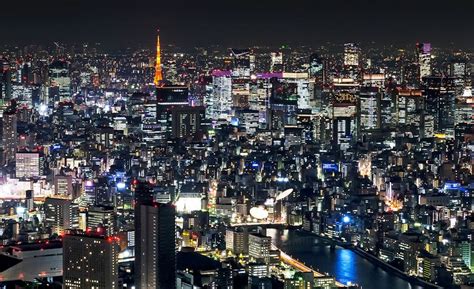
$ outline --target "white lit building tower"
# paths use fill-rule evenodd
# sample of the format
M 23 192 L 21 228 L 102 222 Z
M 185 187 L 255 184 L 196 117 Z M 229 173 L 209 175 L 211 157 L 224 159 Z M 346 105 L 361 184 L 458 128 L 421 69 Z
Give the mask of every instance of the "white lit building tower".
M 432 72 L 431 69 L 431 44 L 429 43 L 417 43 L 416 48 L 416 59 L 419 71 L 418 70 L 419 79 L 421 82 L 423 77 L 425 77 L 430 76 Z
M 213 74 L 213 79 L 212 92 L 207 95 L 205 99 L 206 109 L 206 118 L 214 120 L 225 119 L 229 118 L 232 114 L 232 80 L 230 72 L 224 71 L 215 71 Z
M 356 43 L 347 43 L 345 44 L 344 45 L 344 66 L 350 66 L 357 67 L 359 66 L 360 56 L 360 50 Z

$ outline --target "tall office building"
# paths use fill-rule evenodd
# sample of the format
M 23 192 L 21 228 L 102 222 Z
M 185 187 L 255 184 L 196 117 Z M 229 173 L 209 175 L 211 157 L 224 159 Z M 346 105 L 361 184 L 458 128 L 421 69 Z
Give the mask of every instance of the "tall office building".
M 183 106 L 172 110 L 172 138 L 197 138 L 202 131 L 201 123 L 204 119 L 205 115 L 205 108 L 201 106 Z
M 226 250 L 232 251 L 235 255 L 246 254 L 248 254 L 249 244 L 249 233 L 247 229 L 242 227 L 239 227 L 235 228 L 227 229 L 225 238 L 226 244 Z
M 464 79 L 470 76 L 471 71 L 470 70 L 469 64 L 467 59 L 459 55 L 457 55 L 451 59 L 450 60 L 448 66 L 448 72 L 450 77 L 461 78 L 459 79 Z
M 474 123 L 473 114 L 474 116 L 474 97 L 470 87 L 465 89 L 461 95 L 456 97 L 455 120 L 455 126 L 460 124 L 464 124 L 473 125 Z
M 49 79 L 50 83 L 49 92 L 49 101 L 62 101 L 69 100 L 71 96 L 71 79 L 69 75 L 69 70 L 68 63 L 64 61 L 54 61 L 49 67 Z
M 72 179 L 72 175 L 58 175 L 54 176 L 54 192 L 56 196 L 71 196 L 73 191 Z
M 448 76 L 454 78 L 456 89 L 456 94 L 462 94 L 465 87 L 471 86 L 471 68 L 467 59 L 461 55 L 456 55 L 449 61 L 448 68 Z
M 187 86 L 167 85 L 163 85 L 156 89 L 157 100 L 157 104 L 166 106 L 167 105 L 188 105 L 188 97 L 189 91 Z
M 9 100 L 11 99 L 12 89 L 12 77 L 11 72 L 10 65 L 9 61 L 5 58 L 2 58 L 0 64 L 0 105 L 3 105 L 4 102 Z
M 188 100 L 188 96 L 189 92 L 188 87 L 184 86 L 167 85 L 162 84 L 156 88 L 157 105 L 156 109 L 157 119 L 157 123 L 159 130 L 160 138 L 164 139 L 172 135 L 172 113 L 174 109 L 181 107 L 185 107 L 189 104 Z
M 321 82 L 322 80 L 323 69 L 324 65 L 323 60 L 318 54 L 314 53 L 310 55 L 309 62 L 309 67 L 308 71 L 311 78 L 319 78 Z
M 419 79 L 421 82 L 423 78 L 431 75 L 431 44 L 429 43 L 417 43 L 416 46 L 416 60 L 418 67 L 418 71 Z
M 103 289 L 113 289 L 118 288 L 118 261 L 119 247 L 117 238 L 87 235 L 65 235 L 63 242 L 63 283 L 65 289 L 80 289 L 84 288 Z
M 3 113 L 3 137 L 2 141 L 4 153 L 4 161 L 6 162 L 14 160 L 17 149 L 18 142 L 17 125 L 18 120 L 17 119 L 16 110 L 10 110 Z
M 452 135 L 454 133 L 455 113 L 456 92 L 455 79 L 450 77 L 440 77 L 433 76 L 424 78 L 423 95 L 425 99 L 425 108 L 426 114 L 433 117 L 434 132 L 441 133 Z
M 332 135 L 333 143 L 342 150 L 348 149 L 351 143 L 357 139 L 357 95 L 359 88 L 358 82 L 351 78 L 335 78 L 333 81 L 332 117 Z
M 233 102 L 232 97 L 232 80 L 230 72 L 218 71 L 214 71 L 212 75 L 212 90 L 207 94 L 205 99 L 206 107 L 206 118 L 213 119 L 211 120 L 226 119 L 232 115 L 232 106 Z
M 136 201 L 135 210 L 135 278 L 136 288 L 143 289 L 167 289 L 176 287 L 176 271 L 175 208 L 172 204 L 155 203 L 147 184 L 143 183 L 139 183 L 136 188 L 135 193 Z
M 344 151 L 348 149 L 355 138 L 356 133 L 356 122 L 355 113 L 346 116 L 346 112 L 355 111 L 355 107 L 345 104 L 339 104 L 334 106 L 333 111 L 334 116 L 332 122 L 332 139 L 335 146 L 333 147 L 339 148 Z
M 252 76 L 255 71 L 255 55 L 252 50 L 248 49 L 230 49 L 231 63 L 230 67 L 231 81 L 231 95 L 232 107 L 239 109 L 244 109 L 249 107 L 250 89 L 250 83 Z
M 248 238 L 249 248 L 249 256 L 257 261 L 262 262 L 268 263 L 270 261 L 271 241 L 271 237 L 266 236 L 259 234 L 249 234 L 249 240 Z
M 170 82 L 171 83 L 176 83 L 174 84 L 180 83 L 180 81 L 178 73 L 177 63 L 176 59 L 169 59 L 166 63 L 165 67 L 166 69 L 166 81 Z
M 248 277 L 248 287 L 254 289 L 252 288 L 257 288 L 262 289 L 271 288 L 271 283 L 269 279 L 270 275 L 270 269 L 268 264 L 262 263 L 249 263 L 248 265 L 247 263 Z
M 273 74 L 266 75 L 262 75 L 250 83 L 249 109 L 259 111 L 261 120 L 261 122 L 266 122 L 266 113 L 269 105 L 269 101 L 271 94 L 271 89 L 272 85 L 270 80 Z
M 358 123 L 360 131 L 364 131 L 376 129 L 379 129 L 381 125 L 381 92 L 379 88 L 375 87 L 362 87 L 359 94 L 358 103 L 358 111 L 359 121 Z
M 271 62 L 270 71 L 273 72 L 283 72 L 284 70 L 283 57 L 283 53 L 281 52 L 272 52 L 271 55 Z
M 45 217 L 45 221 L 52 230 L 52 233 L 57 233 L 55 234 L 62 235 L 67 229 L 78 229 L 79 217 L 78 205 L 74 203 L 70 199 L 54 198 L 46 198 L 44 205 Z
M 342 73 L 342 77 L 347 77 L 355 80 L 360 78 L 361 68 L 361 60 L 360 49 L 357 44 L 351 43 L 345 43 L 344 46 L 344 65 Z
M 422 135 L 425 137 L 429 137 L 433 135 L 434 131 L 430 119 L 425 117 L 424 106 L 425 108 L 425 99 L 422 95 L 422 91 L 413 89 L 399 89 L 395 96 L 395 106 L 393 118 L 393 122 L 398 128 L 409 127 L 417 135 Z
M 100 232 L 108 236 L 113 236 L 115 232 L 116 222 L 116 218 L 115 213 L 113 207 L 103 206 L 93 206 L 88 209 L 87 216 L 87 228 L 95 231 Z
M 232 76 L 235 77 L 245 78 L 249 78 L 251 74 L 255 69 L 255 56 L 252 50 L 248 49 L 231 49 L 230 51 L 232 59 Z
M 323 103 L 323 87 L 326 82 L 327 78 L 327 69 L 323 69 L 327 66 L 327 61 L 317 54 L 314 53 L 310 55 L 308 72 L 310 80 L 310 83 L 309 83 L 312 96 L 314 97 L 314 109 L 317 111 L 322 111 L 324 107 L 326 107 Z
M 344 45 L 344 66 L 355 66 L 355 67 L 359 66 L 360 56 L 360 50 L 356 43 L 347 43 L 345 44 Z

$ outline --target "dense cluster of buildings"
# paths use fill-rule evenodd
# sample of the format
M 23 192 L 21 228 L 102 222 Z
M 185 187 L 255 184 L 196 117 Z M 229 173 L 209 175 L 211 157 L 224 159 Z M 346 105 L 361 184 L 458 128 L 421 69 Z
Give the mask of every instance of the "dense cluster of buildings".
M 358 44 L 327 45 L 320 48 L 258 47 L 247 49 L 196 48 L 188 52 L 175 47 L 159 47 L 156 52 L 140 49 L 106 53 L 96 46 L 64 47 L 58 43 L 51 49 L 39 47 L 3 48 L 0 55 L 1 166 L 0 185 L 0 288 L 35 285 L 70 288 L 219 288 L 348 288 L 333 277 L 313 271 L 278 249 L 265 229 L 274 226 L 303 230 L 352 249 L 417 283 L 469 288 L 474 280 L 473 160 L 474 120 L 470 53 L 439 49 L 423 42 L 407 48 L 361 48 Z

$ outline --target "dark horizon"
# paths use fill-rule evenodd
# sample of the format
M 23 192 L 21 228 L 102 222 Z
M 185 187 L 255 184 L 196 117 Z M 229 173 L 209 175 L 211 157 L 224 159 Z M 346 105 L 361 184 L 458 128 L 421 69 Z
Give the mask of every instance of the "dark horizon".
M 131 46 L 154 46 L 156 29 L 160 28 L 164 46 L 168 43 L 187 48 L 217 44 L 228 47 L 261 45 L 276 46 L 284 44 L 318 46 L 326 42 L 340 43 L 349 42 L 369 43 L 373 41 L 377 44 L 388 45 L 403 45 L 419 42 L 432 42 L 434 47 L 455 47 L 471 50 L 474 46 L 474 39 L 465 36 L 468 29 L 474 27 L 474 22 L 471 13 L 474 9 L 474 2 L 469 0 L 435 1 L 420 0 L 414 1 L 402 0 L 391 3 L 372 0 L 339 0 L 316 3 L 304 0 L 286 1 L 278 4 L 262 1 L 258 3 L 248 0 L 236 2 L 225 2 L 214 0 L 209 0 L 204 3 L 184 1 L 163 2 L 148 0 L 127 1 L 123 0 L 104 0 L 100 1 L 84 0 L 52 0 L 47 3 L 30 3 L 22 8 L 20 4 L 6 3 L 3 19 L 7 25 L 0 26 L 3 44 L 49 44 L 55 41 L 67 43 L 100 42 L 105 49 L 120 49 Z

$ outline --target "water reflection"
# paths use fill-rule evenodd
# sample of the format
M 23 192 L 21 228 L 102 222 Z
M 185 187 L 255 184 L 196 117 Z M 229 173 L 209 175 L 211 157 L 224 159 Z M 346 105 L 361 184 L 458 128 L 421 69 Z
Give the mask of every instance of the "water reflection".
M 336 258 L 333 267 L 333 272 L 337 272 L 334 274 L 337 276 L 342 276 L 338 279 L 343 283 L 346 284 L 349 282 L 355 283 L 354 276 L 356 276 L 356 272 L 354 264 L 355 264 L 355 256 L 353 252 L 349 250 L 342 250 L 338 248 L 336 252 Z
M 423 287 L 411 285 L 402 279 L 389 273 L 350 250 L 338 247 L 332 249 L 317 238 L 311 235 L 294 231 L 270 229 L 267 229 L 267 235 L 272 236 L 275 244 L 291 255 L 317 270 L 335 276 L 338 281 L 346 284 L 350 282 L 362 285 L 362 289 L 423 289 Z

